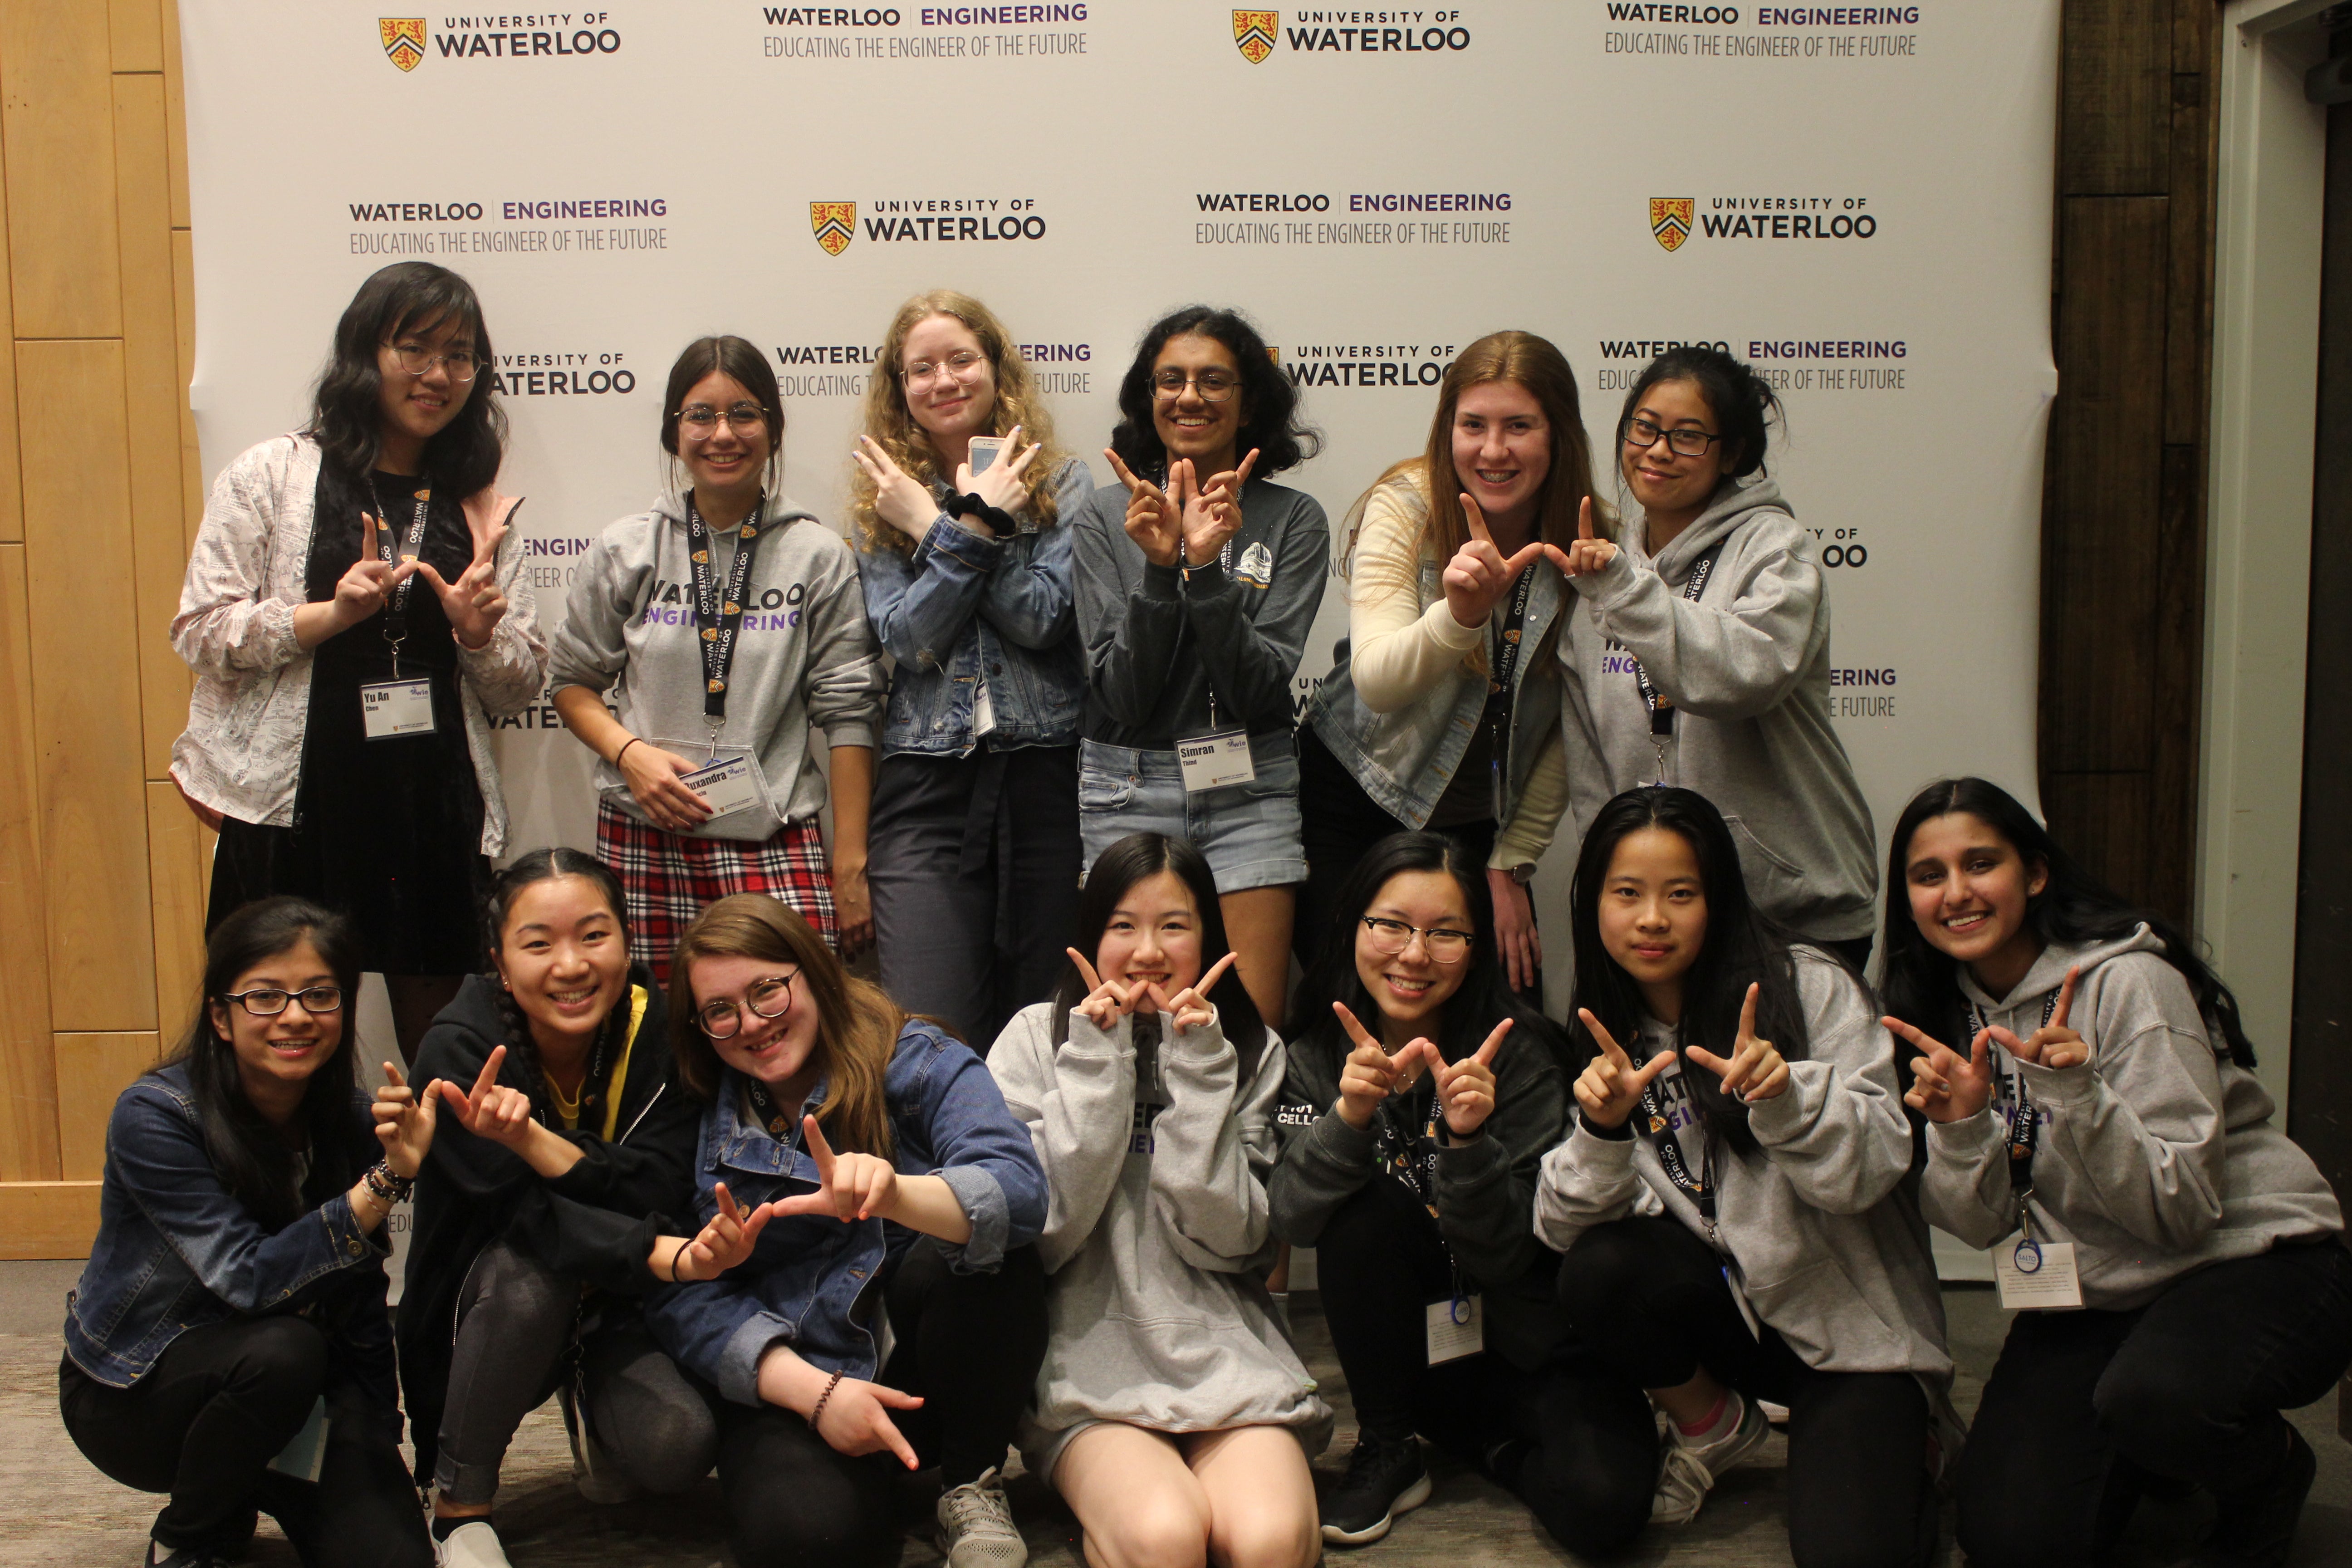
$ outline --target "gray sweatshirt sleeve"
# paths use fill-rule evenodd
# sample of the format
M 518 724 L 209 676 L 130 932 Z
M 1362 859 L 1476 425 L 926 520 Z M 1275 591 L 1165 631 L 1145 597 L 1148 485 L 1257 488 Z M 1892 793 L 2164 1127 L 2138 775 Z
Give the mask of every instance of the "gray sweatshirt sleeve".
M 873 747 L 888 681 L 866 614 L 862 588 L 848 545 L 836 537 L 826 563 L 827 581 L 821 591 L 812 593 L 806 613 L 808 651 L 803 699 L 809 723 L 824 733 L 830 746 Z M 790 526 L 814 528 L 823 526 L 814 521 L 800 521 Z
M 1195 1268 L 1230 1273 L 1247 1268 L 1265 1245 L 1269 1233 L 1268 1201 L 1261 1178 L 1276 1163 L 1274 1107 L 1284 1077 L 1284 1048 L 1271 1035 L 1250 1085 L 1238 1085 L 1239 1058 L 1217 1022 L 1162 1038 L 1160 1060 L 1169 1101 L 1155 1121 L 1150 1187 L 1153 1213 L 1165 1226 L 1176 1253 Z
M 1532 1063 L 1533 1053 L 1541 1048 L 1531 1041 L 1506 1041 L 1506 1053 L 1517 1047 L 1516 1070 L 1498 1077 L 1496 1108 L 1476 1137 L 1466 1142 L 1441 1145 L 1436 1164 L 1441 1232 L 1466 1270 L 1479 1279 L 1495 1282 L 1521 1279 L 1541 1261 L 1544 1249 L 1530 1226 L 1543 1157 L 1559 1140 L 1567 1120 L 1567 1093 L 1558 1069 L 1548 1062 Z
M 554 688 L 579 686 L 600 693 L 610 689 L 624 673 L 629 658 L 624 637 L 630 618 L 639 609 L 639 597 L 652 571 L 650 556 L 637 568 L 625 566 L 614 535 L 625 522 L 607 529 L 593 542 L 581 562 L 578 575 L 568 595 L 565 616 L 551 644 L 550 674 Z
M 1535 1205 L 1534 1228 L 1536 1237 L 1556 1252 L 1566 1254 L 1587 1229 L 1633 1215 L 1646 1188 L 1633 1163 L 1634 1137 L 1603 1137 L 1586 1128 L 1580 1120 L 1568 1138 L 1544 1156 Z
M 2219 1063 L 2185 979 L 2158 955 L 2129 952 L 2100 964 L 2087 1027 L 2075 1024 L 2092 1048 L 2088 1062 L 2059 1071 L 2021 1060 L 2016 1064 L 2030 1100 L 2047 1112 L 2037 1157 L 2063 1160 L 2084 1177 L 2070 1184 L 2070 1202 L 2090 1201 L 2109 1222 L 2150 1246 L 2183 1252 L 2198 1247 L 2220 1219 L 2224 1138 Z
M 1930 1122 L 1927 1131 L 1927 1159 L 1920 1187 L 1919 1199 L 1923 1217 L 1975 1248 L 1988 1248 L 2017 1228 L 2018 1206 L 2008 1167 L 2006 1131 L 2000 1118 L 1988 1108 L 1969 1118 L 1948 1123 Z
M 1108 489 L 1095 493 L 1079 513 L 1072 538 L 1076 617 L 1087 660 L 1091 695 L 1118 724 L 1132 727 L 1146 724 L 1166 685 L 1185 621 L 1178 570 L 1150 564 L 1123 530 L 1124 491 Z M 1141 573 L 1140 590 L 1130 591 L 1119 566 L 1122 552 L 1134 556 Z
M 1778 1170 L 1809 1205 L 1832 1214 L 1862 1214 L 1884 1199 L 1908 1172 L 1912 1143 L 1896 1082 L 1893 1037 L 1877 1019 L 1861 985 L 1841 965 L 1800 950 L 1794 961 L 1811 1044 L 1807 1059 L 1790 1063 L 1790 1082 L 1784 1093 L 1749 1107 L 1748 1125 Z
M 1135 1061 L 1129 1021 L 1122 1019 L 1116 1035 L 1106 1035 L 1082 1015 L 1072 1012 L 1069 1037 L 1057 1051 L 1051 1043 L 1045 1007 L 1019 1015 L 992 1049 L 988 1064 L 1013 1116 L 1026 1124 L 1047 1181 L 1047 1219 L 1036 1244 L 1046 1272 L 1056 1272 L 1084 1247 L 1117 1187 L 1130 1143 L 1135 1090 Z
M 1735 595 L 1719 603 L 1714 593 L 1695 603 L 1621 551 L 1600 574 L 1572 579 L 1579 591 L 1599 603 L 1603 628 L 1634 655 L 1663 696 L 1697 718 L 1740 721 L 1758 716 L 1780 704 L 1797 686 L 1812 651 L 1816 619 L 1824 612 L 1821 570 L 1798 546 L 1765 553 Z
M 1238 592 L 1219 563 L 1192 567 L 1183 584 L 1185 616 L 1195 634 L 1193 647 L 1230 722 L 1249 716 L 1290 712 L 1290 685 L 1328 579 L 1328 525 L 1319 504 L 1311 498 L 1292 491 L 1279 497 L 1269 495 L 1261 504 L 1286 503 L 1292 511 L 1282 532 L 1272 579 L 1253 618 L 1249 596 Z

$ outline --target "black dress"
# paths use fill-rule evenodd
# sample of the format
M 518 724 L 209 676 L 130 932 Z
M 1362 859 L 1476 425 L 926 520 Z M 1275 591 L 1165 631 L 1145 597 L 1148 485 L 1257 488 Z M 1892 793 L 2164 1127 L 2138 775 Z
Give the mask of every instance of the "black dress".
M 299 894 L 351 917 L 361 930 L 362 970 L 395 975 L 454 975 L 479 970 L 485 962 L 480 925 L 490 867 L 479 849 L 485 808 L 467 746 L 455 636 L 431 584 L 418 574 L 404 600 L 405 634 L 397 655 L 401 679 L 430 679 L 435 722 L 432 733 L 368 740 L 358 688 L 394 678 L 385 609 L 315 647 L 293 825 L 279 827 L 225 820 L 213 868 L 207 930 L 247 900 L 276 894 Z M 384 474 L 367 479 L 339 473 L 331 465 L 321 468 L 305 584 L 312 603 L 332 600 L 336 583 L 360 556 L 365 511 L 404 536 L 414 518 L 413 479 Z M 458 498 L 434 491 L 421 557 L 452 583 L 472 561 L 473 544 Z

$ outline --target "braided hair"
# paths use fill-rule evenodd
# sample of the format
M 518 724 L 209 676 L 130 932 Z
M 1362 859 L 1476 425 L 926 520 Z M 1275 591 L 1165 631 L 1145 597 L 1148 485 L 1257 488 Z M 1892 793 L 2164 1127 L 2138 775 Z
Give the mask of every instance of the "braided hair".
M 494 955 L 502 946 L 505 926 L 514 904 L 524 889 L 536 883 L 569 876 L 582 877 L 595 885 L 614 915 L 625 949 L 630 941 L 625 899 L 619 879 L 601 858 L 567 846 L 539 848 L 523 855 L 497 877 L 485 910 L 486 950 Z M 537 1120 L 552 1128 L 562 1122 L 528 1017 L 511 993 L 501 984 L 497 996 L 508 1060 L 519 1073 Z M 590 1049 L 578 1107 L 578 1126 L 583 1129 L 600 1128 L 604 1118 L 613 1068 L 627 1035 L 631 1009 L 625 994 L 602 1023 Z M 488 979 L 499 980 L 494 963 Z

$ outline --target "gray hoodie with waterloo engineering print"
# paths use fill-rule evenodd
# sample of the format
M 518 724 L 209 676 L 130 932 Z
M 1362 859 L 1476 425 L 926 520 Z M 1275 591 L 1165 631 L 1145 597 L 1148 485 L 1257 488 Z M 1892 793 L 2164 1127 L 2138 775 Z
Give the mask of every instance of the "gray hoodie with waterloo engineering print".
M 1571 579 L 1580 600 L 1559 643 L 1566 718 L 1585 742 L 1569 745 L 1570 808 L 1580 839 L 1603 805 L 1620 792 L 1658 780 L 1658 756 L 1633 661 L 1676 712 L 1664 781 L 1702 793 L 1727 816 L 1752 898 L 1767 912 L 1812 941 L 1842 941 L 1871 934 L 1876 889 L 1875 843 L 1870 815 L 1830 716 L 1830 615 L 1816 540 L 1796 522 L 1773 479 L 1760 476 L 1721 487 L 1706 510 L 1653 560 L 1625 546 L 1602 572 Z M 1717 543 L 1721 550 L 1698 601 L 1684 596 L 1695 563 Z
M 2031 1169 L 2031 1218 L 2037 1241 L 2073 1243 L 2084 1305 L 2118 1311 L 2144 1305 L 2177 1278 L 2213 1263 L 2261 1254 L 2281 1240 L 2323 1237 L 2344 1230 L 2338 1199 L 2309 1157 L 2274 1124 L 2275 1104 L 2259 1081 L 2217 1045 L 2185 979 L 2164 957 L 2163 942 L 2143 925 L 2125 938 L 2085 945 L 2050 944 L 2011 994 L 1995 1003 L 1961 969 L 1959 988 L 1979 1026 L 2000 1025 L 2023 1040 L 2040 1028 L 2070 966 L 2081 969 L 2068 1022 L 2092 1049 L 2086 1063 L 2059 1070 L 2018 1060 L 1995 1043 L 1996 1098 L 2015 1082 L 2042 1119 Z M 1959 1121 L 1930 1124 L 1920 1204 L 1928 1220 L 1977 1247 L 1993 1247 L 2018 1230 L 2019 1207 L 2009 1164 L 2006 1122 L 1994 1106 Z M 1958 1016 L 1944 1043 L 1966 1051 Z
M 722 746 L 755 756 L 784 822 L 814 819 L 826 802 L 825 772 L 808 742 L 812 726 L 823 731 L 829 745 L 873 747 L 887 683 L 867 620 L 856 560 L 845 540 L 810 512 L 772 496 L 749 581 L 729 686 Z M 551 683 L 604 692 L 629 731 L 699 762 L 709 742 L 703 704 L 705 683 L 683 496 L 674 491 L 658 499 L 651 510 L 610 524 L 582 558 L 563 623 L 552 642 Z M 615 766 L 599 761 L 594 785 L 630 816 L 646 821 Z M 715 587 L 724 590 L 737 542 L 718 541 L 711 563 Z

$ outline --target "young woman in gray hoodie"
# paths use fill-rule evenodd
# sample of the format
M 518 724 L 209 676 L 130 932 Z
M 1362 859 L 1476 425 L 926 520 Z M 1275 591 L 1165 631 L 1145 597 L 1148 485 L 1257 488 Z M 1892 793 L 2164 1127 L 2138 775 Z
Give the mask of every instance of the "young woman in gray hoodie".
M 2078 867 L 2012 796 L 1983 779 L 1933 784 L 1906 806 L 1893 837 L 1885 948 L 1887 1024 L 1918 1050 L 1909 1102 L 1929 1120 L 1921 1200 L 1928 1219 L 2047 1287 L 2048 1306 L 2018 1312 L 1985 1391 L 1958 1479 L 1958 1538 L 1973 1563 L 2091 1563 L 2111 1546 L 2151 1479 L 2195 1483 L 2214 1494 L 2219 1514 L 2199 1564 L 2283 1563 L 2315 1468 L 2314 1453 L 2279 1411 L 2320 1399 L 2352 1363 L 2352 1270 L 2338 1199 L 2311 1160 L 2276 1125 L 2231 993 L 2168 921 L 2132 908 Z
M 1620 478 L 1635 503 L 1616 542 L 1596 537 L 1588 517 L 1574 545 L 1553 553 L 1582 601 L 1560 643 L 1566 722 L 1580 732 L 1568 749 L 1570 810 L 1580 835 L 1617 793 L 1645 784 L 1675 784 L 1704 794 L 1726 816 L 1758 908 L 1811 942 L 1838 949 L 1859 965 L 1869 954 L 1876 888 L 1872 820 L 1831 719 L 1830 612 L 1818 546 L 1763 467 L 1776 397 L 1751 368 L 1715 349 L 1683 347 L 1652 361 L 1627 395 L 1617 428 Z
M 1832 1563 L 1925 1564 L 1936 1543 L 1935 1476 L 1959 1439 L 1948 1398 L 1953 1373 L 1927 1235 L 1908 1185 L 1913 1138 L 1899 1100 L 1894 1047 L 1860 979 L 1837 956 L 1801 944 L 1751 904 L 1723 816 L 1690 790 L 1658 786 L 1624 793 L 1600 812 L 1576 868 L 1571 920 L 1580 1033 L 1591 1057 L 1574 1086 L 1580 1124 L 1545 1160 L 1536 1207 L 1537 1234 L 1564 1254 L 1560 1293 L 1580 1338 L 1649 1394 L 1671 1426 L 1649 1519 L 1669 1524 L 1695 1518 L 1716 1478 L 1761 1447 L 1769 1433 L 1758 1400 L 1790 1408 L 1787 1510 L 1791 1554 L 1799 1568 Z
M 1307 1460 L 1328 1443 L 1333 1418 L 1276 1317 L 1262 1276 L 1275 1255 L 1265 1182 L 1275 1163 L 1274 1107 L 1285 1078 L 1286 1053 L 1236 975 L 1208 862 L 1186 841 L 1140 833 L 1114 843 L 1090 868 L 1070 969 L 1053 1000 L 1023 1010 L 996 1042 L 988 1061 L 1015 1119 L 1025 1121 L 1048 1181 L 1047 1221 L 1037 1245 L 1048 1276 L 1049 1341 L 1033 1408 L 1018 1436 L 1026 1464 L 1067 1500 L 1087 1534 L 1089 1563 L 1115 1564 L 1214 1561 L 1255 1568 L 1307 1568 L 1319 1557 L 1317 1502 Z

